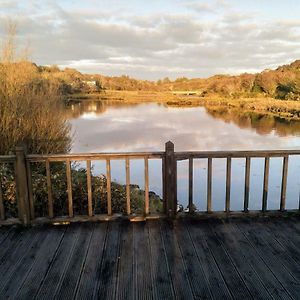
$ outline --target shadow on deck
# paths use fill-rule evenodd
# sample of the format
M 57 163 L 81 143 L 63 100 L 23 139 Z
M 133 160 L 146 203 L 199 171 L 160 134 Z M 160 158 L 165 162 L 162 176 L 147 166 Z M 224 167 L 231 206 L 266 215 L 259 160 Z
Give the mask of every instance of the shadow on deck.
M 251 299 L 300 298 L 300 218 L 279 219 L 233 220 L 228 221 L 214 220 L 199 221 L 179 220 L 172 223 L 162 220 L 131 223 L 127 221 L 118 221 L 97 223 L 75 224 L 64 226 L 45 226 L 22 229 L 14 227 L 0 229 L 0 298 L 23 299 L 140 299 Z

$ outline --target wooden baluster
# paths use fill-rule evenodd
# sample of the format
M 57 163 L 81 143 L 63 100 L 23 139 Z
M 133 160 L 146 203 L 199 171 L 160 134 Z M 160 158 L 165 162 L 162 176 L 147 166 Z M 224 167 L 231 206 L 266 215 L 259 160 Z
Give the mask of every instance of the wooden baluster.
M 265 212 L 267 211 L 267 206 L 268 190 L 269 172 L 269 163 L 270 159 L 269 157 L 265 157 L 264 174 L 263 191 L 262 207 L 262 211 Z
M 2 182 L 0 177 L 0 220 L 5 220 L 5 214 L 4 201 L 3 197 Z
M 207 175 L 207 212 L 210 213 L 212 212 L 212 158 L 210 157 L 208 158 Z
M 128 157 L 127 157 L 125 162 L 126 164 L 126 198 L 127 214 L 129 215 L 131 214 L 131 210 L 130 195 L 130 162 Z
M 225 210 L 227 213 L 230 212 L 230 203 L 231 185 L 231 157 L 229 157 L 227 158 L 226 175 L 226 201 Z
M 67 182 L 68 200 L 68 205 L 69 217 L 73 217 L 74 216 L 73 207 L 73 203 L 72 188 L 72 184 L 71 167 L 71 163 L 69 159 L 66 162 L 66 170 Z
M 193 197 L 193 158 L 189 158 L 189 206 L 188 204 L 189 209 L 189 213 L 193 213 L 194 212 Z
M 145 158 L 144 161 L 144 169 L 145 173 L 144 177 L 145 181 L 145 215 L 148 215 L 149 213 L 149 177 L 148 162 L 148 158 Z
M 106 167 L 107 185 L 107 207 L 108 215 L 111 216 L 112 214 L 112 207 L 111 190 L 111 168 L 110 159 L 106 159 Z
M 166 193 L 166 172 L 165 163 L 165 159 L 163 156 L 162 161 L 162 186 L 163 202 L 163 210 L 166 215 L 168 213 L 168 209 Z
M 88 215 L 91 216 L 93 215 L 92 200 L 92 189 L 91 172 L 91 160 L 87 160 L 86 162 L 87 168 L 87 183 L 88 201 Z
M 164 183 L 165 187 L 166 203 L 167 213 L 169 217 L 175 217 L 177 213 L 177 162 L 174 151 L 174 144 L 170 141 L 165 144 L 165 171 L 164 175 L 165 177 L 165 181 Z
M 29 225 L 31 221 L 30 218 L 30 207 L 28 193 L 28 185 L 26 165 L 26 156 L 25 149 L 22 147 L 16 147 L 16 159 L 14 162 L 15 173 L 16 191 L 18 202 L 18 211 L 19 219 L 25 226 Z
M 53 199 L 52 190 L 51 177 L 50 164 L 49 160 L 46 160 L 46 171 L 47 185 L 48 203 L 48 214 L 49 218 L 53 218 L 54 215 L 53 210 Z
M 31 219 L 33 220 L 35 218 L 34 201 L 33 192 L 32 179 L 32 175 L 31 166 L 30 162 L 27 162 L 27 170 L 28 188 L 28 194 L 30 207 L 30 211 Z
M 283 211 L 285 210 L 286 200 L 286 191 L 287 183 L 288 165 L 288 156 L 284 156 L 283 161 L 282 179 L 281 190 L 281 197 L 280 206 L 280 210 Z
M 248 212 L 249 208 L 249 200 L 250 182 L 250 169 L 251 159 L 250 157 L 246 157 L 245 174 L 245 181 L 244 198 L 244 212 Z

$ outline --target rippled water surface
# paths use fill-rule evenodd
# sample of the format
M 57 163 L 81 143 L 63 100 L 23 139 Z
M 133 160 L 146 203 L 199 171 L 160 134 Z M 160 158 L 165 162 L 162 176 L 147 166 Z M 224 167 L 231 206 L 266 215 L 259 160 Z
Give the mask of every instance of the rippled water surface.
M 81 102 L 71 102 L 66 108 L 66 113 L 71 124 L 74 136 L 72 152 L 112 152 L 135 151 L 163 151 L 165 142 L 171 140 L 175 145 L 175 150 L 179 151 L 200 150 L 223 150 L 300 149 L 300 123 L 296 122 L 283 120 L 269 115 L 262 115 L 226 109 L 207 109 L 203 107 L 173 107 L 156 103 L 130 104 L 125 105 L 111 102 L 83 101 Z M 225 185 L 226 159 L 213 159 L 213 210 L 223 210 L 225 205 Z M 232 190 L 231 197 L 232 209 L 242 209 L 243 203 L 245 159 L 232 159 Z M 261 200 L 264 160 L 260 158 L 254 158 L 251 163 L 250 194 L 250 209 L 257 209 L 261 208 Z M 282 158 L 270 158 L 270 175 L 268 208 L 276 210 L 279 206 L 282 166 Z M 207 161 L 198 159 L 194 163 L 194 197 L 197 208 L 202 210 L 206 209 L 206 173 Z M 290 157 L 288 177 L 287 202 L 288 208 L 297 208 L 299 196 L 300 161 L 297 157 Z M 186 208 L 187 202 L 187 161 L 178 162 L 178 199 Z M 155 160 L 150 162 L 150 189 L 161 195 L 161 161 Z M 131 181 L 143 187 L 143 161 L 131 161 Z M 125 165 L 123 160 L 112 162 L 112 178 L 124 184 L 125 178 Z M 105 173 L 105 164 L 101 162 L 94 162 L 94 173 Z

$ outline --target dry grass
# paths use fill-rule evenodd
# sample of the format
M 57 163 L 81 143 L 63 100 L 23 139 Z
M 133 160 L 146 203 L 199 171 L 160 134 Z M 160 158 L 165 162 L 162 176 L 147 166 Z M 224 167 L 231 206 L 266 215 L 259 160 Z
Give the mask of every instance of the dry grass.
M 288 100 L 278 100 L 278 99 L 262 97 L 258 98 L 228 98 L 217 96 L 212 97 L 186 96 L 178 96 L 174 95 L 170 92 L 157 92 L 135 91 L 106 91 L 100 94 L 90 95 L 79 95 L 73 98 L 84 99 L 101 99 L 117 101 L 121 103 L 130 103 L 153 102 L 164 103 L 169 106 L 185 107 L 192 106 L 220 107 L 226 107 L 235 108 L 245 112 L 254 112 L 270 114 L 283 118 L 300 120 L 300 102 Z
M 60 108 L 62 104 L 62 100 L 59 94 L 59 88 L 56 83 L 42 78 L 33 64 L 27 61 L 15 58 L 15 47 L 14 40 L 15 28 L 10 24 L 7 38 L 3 43 L 0 65 L 0 154 L 6 154 L 14 150 L 17 145 L 26 143 L 29 152 L 40 153 L 50 153 L 65 152 L 70 149 L 69 127 Z

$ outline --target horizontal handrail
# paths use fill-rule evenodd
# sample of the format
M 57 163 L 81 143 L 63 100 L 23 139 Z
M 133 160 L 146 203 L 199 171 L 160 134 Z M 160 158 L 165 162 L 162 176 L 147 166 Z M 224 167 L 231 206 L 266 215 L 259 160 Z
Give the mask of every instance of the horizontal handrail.
M 160 159 L 164 157 L 165 152 L 129 152 L 117 153 L 111 152 L 113 153 L 87 153 L 69 154 L 41 155 L 31 154 L 26 156 L 26 160 L 29 162 L 42 162 L 48 160 L 53 162 L 58 161 L 72 160 L 76 161 L 110 159 L 124 159 L 128 158 L 133 159 L 142 159 L 146 157 L 150 159 Z
M 0 163 L 11 163 L 15 161 L 16 157 L 15 155 L 2 155 L 4 156 L 0 156 Z
M 177 160 L 185 160 L 191 158 L 197 159 L 206 158 L 226 158 L 230 157 L 233 158 L 245 158 L 249 157 L 253 158 L 258 157 L 282 157 L 286 155 L 300 155 L 300 150 L 252 150 L 250 151 L 198 151 L 178 152 L 174 152 L 174 154 Z

